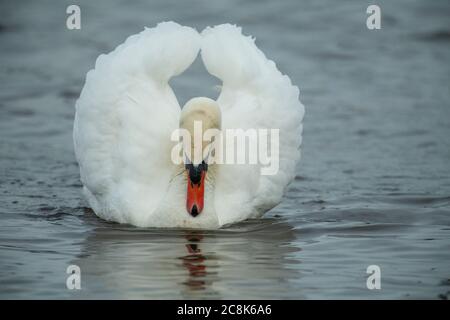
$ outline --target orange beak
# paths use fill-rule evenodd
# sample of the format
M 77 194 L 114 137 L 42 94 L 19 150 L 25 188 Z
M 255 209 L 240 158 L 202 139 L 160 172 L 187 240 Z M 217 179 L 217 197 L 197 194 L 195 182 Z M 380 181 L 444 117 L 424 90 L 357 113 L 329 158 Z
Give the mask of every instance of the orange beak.
M 187 208 L 188 213 L 195 217 L 202 212 L 204 205 L 204 192 L 206 171 L 206 167 L 201 165 L 197 167 L 197 168 L 191 165 L 188 172 L 186 210 Z

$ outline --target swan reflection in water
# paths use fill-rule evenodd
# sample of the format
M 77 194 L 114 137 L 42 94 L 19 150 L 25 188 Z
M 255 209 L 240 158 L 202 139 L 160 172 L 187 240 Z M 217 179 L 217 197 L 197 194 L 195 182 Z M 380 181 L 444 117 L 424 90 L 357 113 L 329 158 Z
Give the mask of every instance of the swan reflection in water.
M 95 221 L 95 226 L 82 245 L 82 251 L 72 263 L 80 266 L 82 284 L 81 297 L 140 299 L 184 299 L 259 298 L 284 297 L 289 291 L 292 299 L 292 287 L 300 277 L 299 266 L 300 248 L 293 244 L 296 230 L 288 223 L 272 219 L 262 219 L 249 221 L 224 229 L 212 231 L 141 229 Z
M 208 275 L 207 267 L 205 261 L 207 259 L 202 253 L 201 247 L 199 242 L 203 239 L 203 235 L 199 233 L 198 234 L 194 233 L 190 234 L 189 233 L 185 235 L 188 242 L 185 245 L 188 253 L 184 256 L 180 257 L 182 261 L 188 272 L 188 279 L 184 283 L 185 285 L 194 290 L 201 290 L 206 288 L 206 283 L 204 279 Z

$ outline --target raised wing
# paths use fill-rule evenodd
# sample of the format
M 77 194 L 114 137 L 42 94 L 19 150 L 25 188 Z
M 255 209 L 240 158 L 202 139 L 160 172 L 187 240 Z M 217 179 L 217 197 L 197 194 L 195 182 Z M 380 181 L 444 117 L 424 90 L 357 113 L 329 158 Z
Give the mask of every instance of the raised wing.
M 86 82 L 76 105 L 76 115 L 73 134 L 76 156 L 80 166 L 81 179 L 88 201 L 96 213 L 106 219 L 138 225 L 145 225 L 145 220 L 156 209 L 166 190 L 173 170 L 170 157 L 171 144 L 170 139 L 171 134 L 178 126 L 180 107 L 174 94 L 168 83 L 170 78 L 181 73 L 191 65 L 198 53 L 200 46 L 200 35 L 193 29 L 169 21 L 130 37 L 112 52 L 97 59 L 95 68 L 87 74 Z
M 295 175 L 296 165 L 300 158 L 300 147 L 302 139 L 302 121 L 304 113 L 304 107 L 299 100 L 299 91 L 286 75 L 282 75 L 273 61 L 269 60 L 256 46 L 253 39 L 242 35 L 241 29 L 232 25 L 227 24 L 205 29 L 202 33 L 202 42 L 201 55 L 207 69 L 210 73 L 223 81 L 222 91 L 218 99 L 222 112 L 222 129 L 237 128 L 246 129 L 279 129 L 279 171 L 273 175 L 261 175 L 261 165 L 223 165 L 219 168 L 215 194 L 215 201 L 220 223 L 224 224 L 252 217 L 258 217 L 279 203 L 286 187 Z

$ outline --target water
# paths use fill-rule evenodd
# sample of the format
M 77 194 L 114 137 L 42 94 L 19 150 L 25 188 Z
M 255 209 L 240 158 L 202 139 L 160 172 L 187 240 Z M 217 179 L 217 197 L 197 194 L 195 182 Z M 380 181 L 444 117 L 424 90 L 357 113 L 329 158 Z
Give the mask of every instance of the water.
M 0 47 L 0 298 L 273 298 L 288 299 L 309 298 L 368 299 L 448 298 L 450 293 L 450 161 L 450 63 L 449 1 L 377 1 L 382 9 L 382 30 L 370 32 L 365 26 L 367 3 L 347 0 L 336 7 L 335 1 L 312 1 L 300 4 L 292 1 L 228 1 L 220 4 L 212 1 L 142 1 L 130 6 L 127 1 L 81 2 L 82 29 L 76 32 L 65 29 L 65 8 L 72 3 L 61 1 L 41 1 L 1 2 Z M 207 25 L 230 22 L 242 25 L 245 33 L 254 35 L 260 48 L 300 87 L 302 101 L 306 106 L 303 158 L 296 177 L 282 203 L 261 220 L 249 221 L 218 231 L 198 231 L 142 229 L 105 222 L 95 216 L 81 197 L 78 170 L 74 157 L 71 138 L 74 104 L 83 85 L 85 73 L 93 66 L 97 55 L 111 50 L 128 36 L 163 20 L 174 20 L 201 30 Z M 181 104 L 194 95 L 218 96 L 213 86 L 219 82 L 206 74 L 198 60 L 193 67 L 172 82 Z M 66 290 L 66 267 L 72 264 L 81 266 L 82 291 Z M 368 290 L 366 269 L 370 264 L 381 267 L 381 290 Z

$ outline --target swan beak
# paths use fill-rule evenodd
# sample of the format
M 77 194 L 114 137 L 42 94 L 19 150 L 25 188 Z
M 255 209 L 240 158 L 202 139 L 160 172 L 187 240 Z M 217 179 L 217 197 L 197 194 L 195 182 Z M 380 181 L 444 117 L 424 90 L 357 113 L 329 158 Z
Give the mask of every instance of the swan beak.
M 207 169 L 207 167 L 203 165 L 200 165 L 196 167 L 192 165 L 186 168 L 188 169 L 187 190 L 187 197 L 186 208 L 188 212 L 191 216 L 195 217 L 200 214 L 203 209 L 204 205 L 204 194 L 205 180 Z

